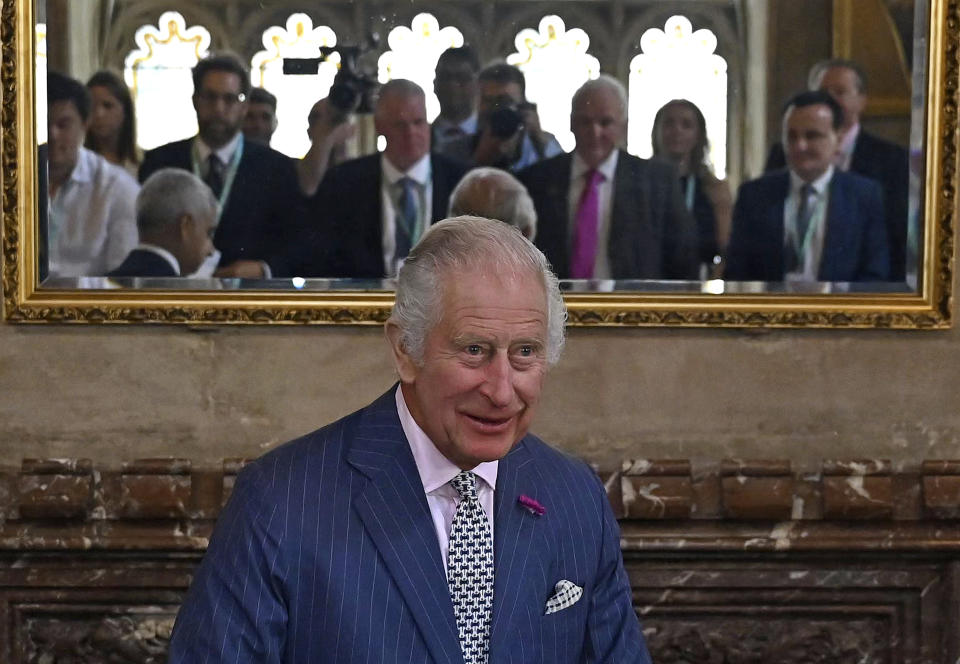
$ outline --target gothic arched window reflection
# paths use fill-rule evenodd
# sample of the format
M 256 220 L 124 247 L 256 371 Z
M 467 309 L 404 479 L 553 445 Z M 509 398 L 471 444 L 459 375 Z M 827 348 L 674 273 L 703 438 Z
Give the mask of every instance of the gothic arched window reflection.
M 463 34 L 458 28 L 450 26 L 440 28 L 438 21 L 431 13 L 420 13 L 413 18 L 410 27 L 400 26 L 393 28 L 388 34 L 388 42 L 389 50 L 381 55 L 378 62 L 378 77 L 381 84 L 395 78 L 401 78 L 413 81 L 423 88 L 426 95 L 427 118 L 431 123 L 439 113 L 439 102 L 433 91 L 434 74 L 437 61 L 441 53 L 449 48 L 462 46 L 464 42 Z
M 143 25 L 135 32 L 135 41 L 139 48 L 128 54 L 125 60 L 124 78 L 131 91 L 136 109 L 138 142 L 142 148 L 149 149 L 193 135 L 197 130 L 196 116 L 191 101 L 193 90 L 191 70 L 199 60 L 207 55 L 211 40 L 209 31 L 200 25 L 187 28 L 183 16 L 177 12 L 170 11 L 162 14 L 157 25 Z
M 705 117 L 710 148 L 709 155 L 717 177 L 724 178 L 726 173 L 727 64 L 725 59 L 716 54 L 717 38 L 712 31 L 705 29 L 693 30 L 692 24 L 686 17 L 677 15 L 667 19 L 664 29 L 651 28 L 642 35 L 640 43 L 642 53 L 631 59 L 629 76 L 628 151 L 645 158 L 652 155 L 651 133 L 654 117 L 658 109 L 669 100 L 680 98 L 687 99 L 697 105 Z
M 536 104 L 542 128 L 554 134 L 563 148 L 569 152 L 574 146 L 574 138 L 570 128 L 571 100 L 574 92 L 585 82 L 599 75 L 600 68 L 598 60 L 587 53 L 590 41 L 586 33 L 579 27 L 567 30 L 560 16 L 548 15 L 541 19 L 538 30 L 528 29 L 521 30 L 515 37 L 516 53 L 507 56 L 507 63 L 517 66 L 524 74 L 526 81 L 526 95 L 528 100 Z
M 264 49 L 253 56 L 251 63 L 252 85 L 267 89 L 277 97 L 277 113 L 278 127 L 271 140 L 272 147 L 292 157 L 301 158 L 311 146 L 307 132 L 307 119 L 310 109 L 315 102 L 327 96 L 336 74 L 340 58 L 339 53 L 333 53 L 319 65 L 317 74 L 287 75 L 283 74 L 283 58 L 321 58 L 321 47 L 334 47 L 337 42 L 335 32 L 328 26 L 314 27 L 310 17 L 302 13 L 295 13 L 288 17 L 285 27 L 273 26 L 263 32 L 262 41 Z

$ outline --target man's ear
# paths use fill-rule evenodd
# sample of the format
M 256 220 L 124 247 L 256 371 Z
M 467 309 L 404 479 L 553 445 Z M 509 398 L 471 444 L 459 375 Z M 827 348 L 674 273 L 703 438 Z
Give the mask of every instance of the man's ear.
M 401 339 L 402 332 L 399 326 L 391 320 L 388 320 L 385 325 L 385 333 L 390 346 L 395 366 L 402 383 L 413 383 L 417 374 L 418 369 L 416 364 L 403 346 Z

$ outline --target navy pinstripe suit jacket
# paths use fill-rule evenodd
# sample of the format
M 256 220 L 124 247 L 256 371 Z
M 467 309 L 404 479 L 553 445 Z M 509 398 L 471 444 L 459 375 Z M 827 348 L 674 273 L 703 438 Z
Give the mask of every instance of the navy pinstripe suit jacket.
M 437 537 L 416 466 L 399 422 L 393 388 L 373 404 L 337 422 L 268 453 L 244 470 L 224 511 L 177 620 L 170 646 L 170 662 L 294 662 L 462 664 L 463 660 Z M 500 462 L 495 497 L 495 581 L 490 663 L 574 662 L 649 663 L 620 554 L 619 531 L 599 480 L 586 465 L 555 451 L 534 436 L 527 436 Z M 544 617 L 545 604 L 558 580 L 570 580 L 584 588 L 583 597 L 571 607 Z M 516 501 L 523 494 L 537 499 L 547 510 L 542 516 L 533 515 Z

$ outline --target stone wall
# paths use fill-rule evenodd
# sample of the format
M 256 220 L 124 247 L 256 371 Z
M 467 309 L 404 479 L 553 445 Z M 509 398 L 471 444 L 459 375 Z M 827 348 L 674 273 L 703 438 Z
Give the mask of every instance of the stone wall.
M 796 465 L 828 458 L 874 457 L 908 462 L 925 458 L 960 458 L 960 335 L 957 331 L 606 329 L 571 329 L 566 354 L 548 378 L 540 414 L 532 429 L 552 442 L 602 464 L 627 457 L 720 459 L 726 456 L 791 459 Z M 196 331 L 178 327 L 20 326 L 1 324 L 0 335 L 0 464 L 18 464 L 21 457 L 83 457 L 116 461 L 166 455 L 218 462 L 224 457 L 249 456 L 322 425 L 369 402 L 390 386 L 394 376 L 381 329 L 354 327 L 229 327 Z

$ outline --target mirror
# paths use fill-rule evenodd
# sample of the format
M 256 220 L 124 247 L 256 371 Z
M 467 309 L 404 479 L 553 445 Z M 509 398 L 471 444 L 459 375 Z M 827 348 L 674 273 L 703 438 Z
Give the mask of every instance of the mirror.
M 809 65 L 825 57 L 848 57 L 877 66 L 898 53 L 906 88 L 882 73 L 872 81 L 862 126 L 911 148 L 910 205 L 915 223 L 904 253 L 911 257 L 902 280 L 867 283 L 633 279 L 564 281 L 572 325 L 790 326 L 935 328 L 949 325 L 956 148 L 955 119 L 943 109 L 956 106 L 956 17 L 946 0 L 876 0 L 878 12 L 853 12 L 855 0 L 731 0 L 693 9 L 686 4 L 645 0 L 577 6 L 529 0 L 489 11 L 480 3 L 454 9 L 448 4 L 376 3 L 383 13 L 371 19 L 366 4 L 313 3 L 313 25 L 330 25 L 342 44 L 357 43 L 370 28 L 381 33 L 380 51 L 389 48 L 384 34 L 396 26 L 411 26 L 417 12 L 432 11 L 440 26 L 457 26 L 468 43 L 479 44 L 483 61 L 515 52 L 514 36 L 524 28 L 536 30 L 543 16 L 557 13 L 568 30 L 581 29 L 591 38 L 588 50 L 602 70 L 629 82 L 635 55 L 647 51 L 643 34 L 652 27 L 663 32 L 673 14 L 686 14 L 694 30 L 708 28 L 716 38 L 715 52 L 727 65 L 725 120 L 719 133 L 726 148 L 713 158 L 714 166 L 721 164 L 732 189 L 762 173 L 767 151 L 780 134 L 780 104 L 804 86 Z M 172 322 L 379 323 L 388 315 L 392 298 L 390 280 L 298 279 L 245 280 L 239 279 L 108 280 L 98 277 L 39 279 L 41 209 L 46 199 L 46 181 L 38 172 L 37 102 L 46 81 L 34 79 L 32 66 L 38 47 L 36 23 L 46 24 L 50 61 L 70 62 L 81 79 L 102 65 L 122 68 L 124 55 L 136 47 L 131 36 L 139 25 L 156 25 L 160 14 L 153 3 L 134 0 L 18 1 L 4 4 L 3 14 L 4 246 L 3 287 L 6 320 L 17 322 Z M 293 9 L 235 0 L 233 9 L 219 17 L 181 2 L 187 26 L 204 25 L 210 29 L 213 48 L 229 47 L 249 60 L 260 49 L 264 29 L 284 25 Z M 639 121 L 627 131 L 631 141 L 649 133 L 649 118 L 645 129 Z M 864 17 L 878 15 L 882 31 Z M 865 36 L 882 33 L 887 42 Z

